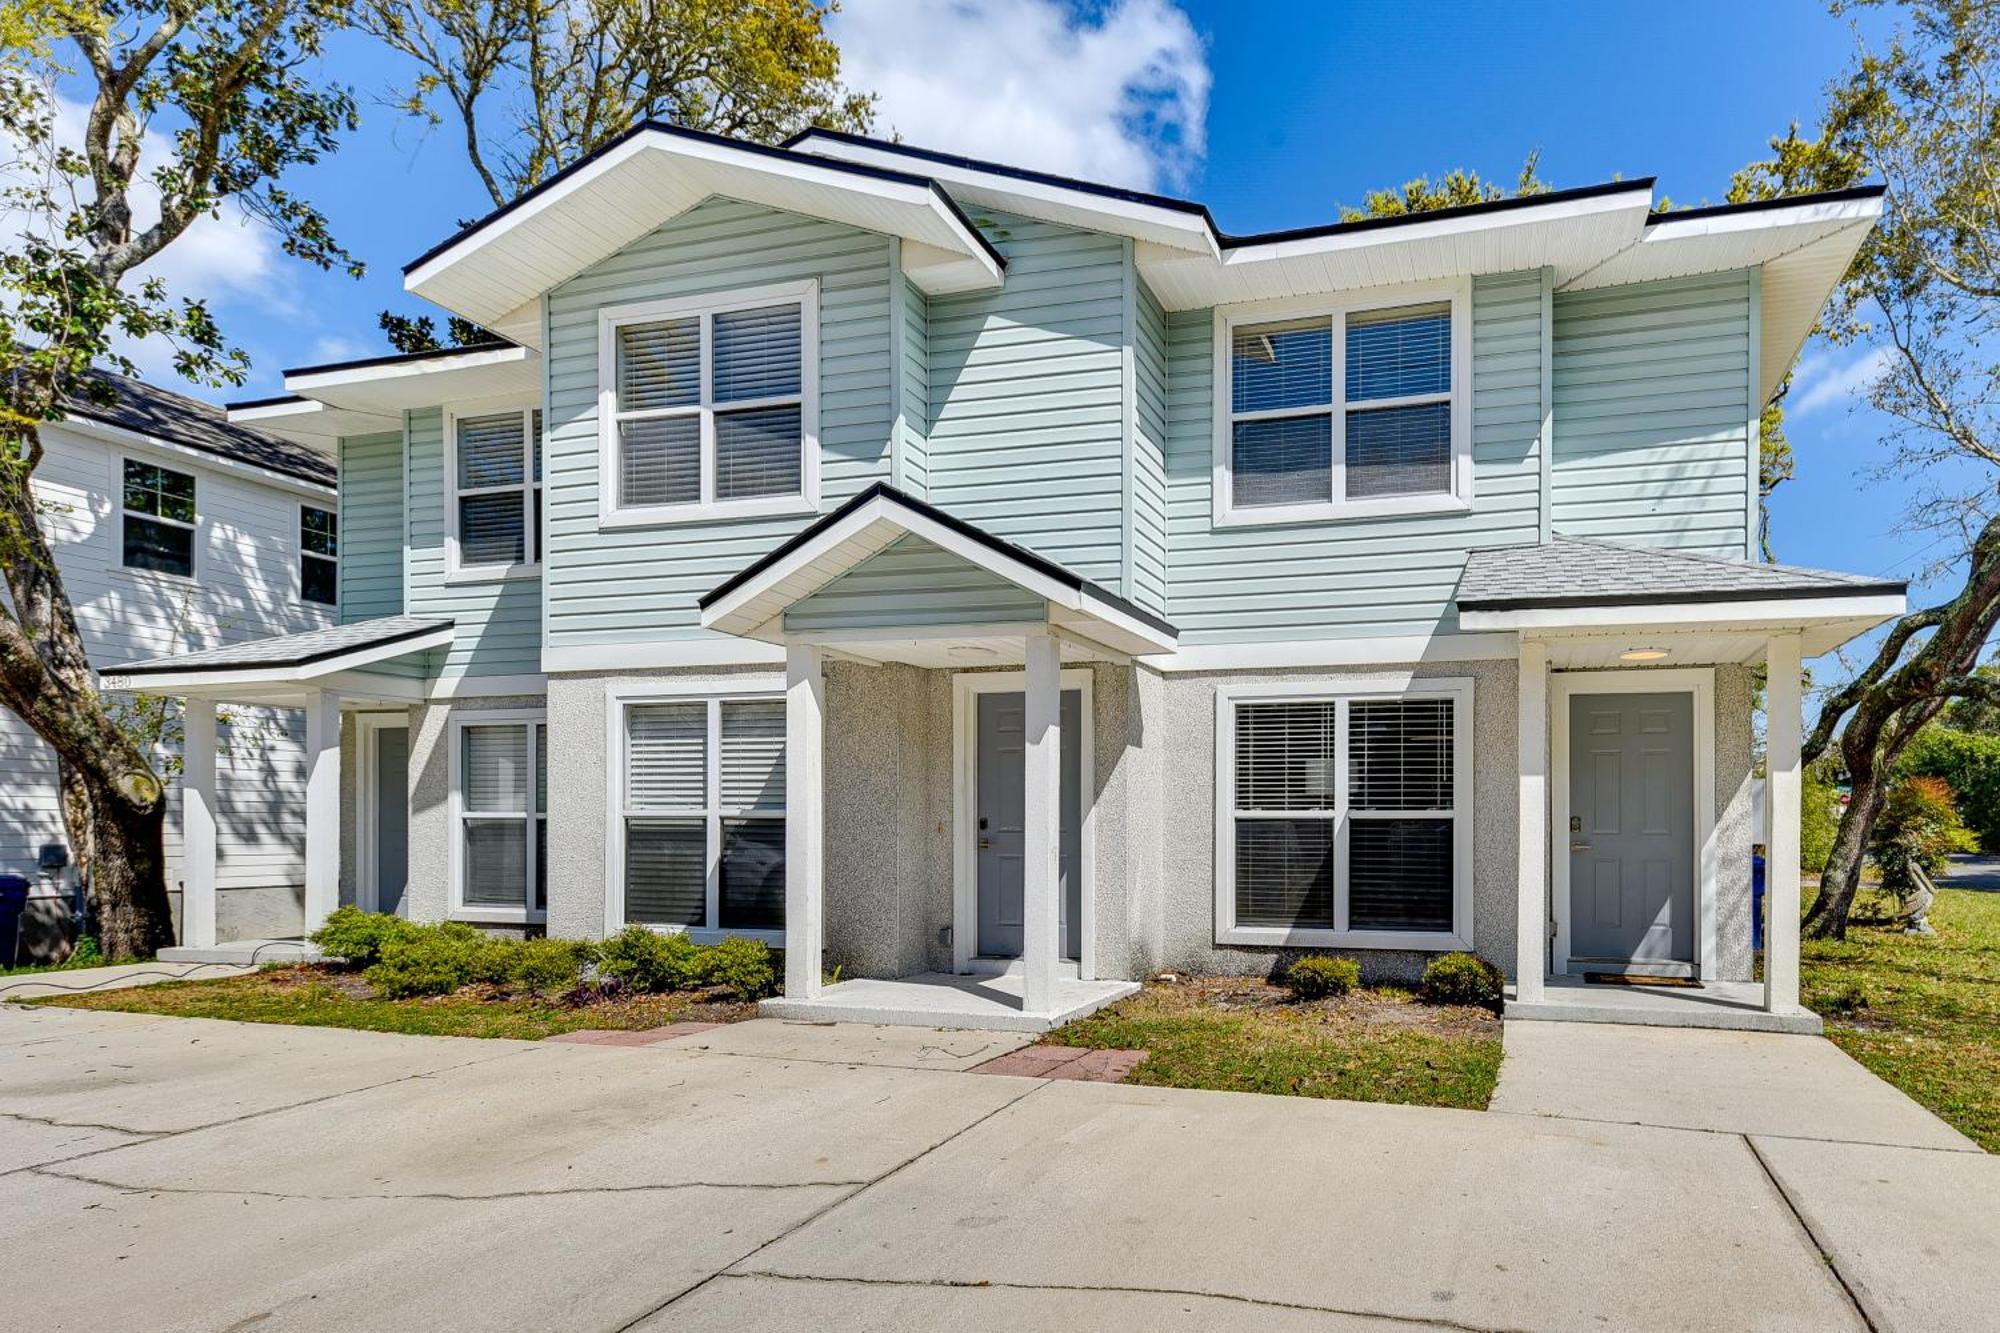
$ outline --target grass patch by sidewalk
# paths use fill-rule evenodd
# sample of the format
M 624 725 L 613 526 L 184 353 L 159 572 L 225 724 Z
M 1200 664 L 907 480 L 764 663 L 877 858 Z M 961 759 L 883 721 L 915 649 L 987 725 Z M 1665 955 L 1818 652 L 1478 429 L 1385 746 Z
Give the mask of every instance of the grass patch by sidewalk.
M 1802 1000 L 1826 1020 L 1827 1036 L 1862 1064 L 1938 1114 L 1990 1152 L 2000 1152 L 2000 893 L 1941 889 L 1929 917 L 1938 932 L 1934 937 L 1908 936 L 1893 928 L 1853 923 L 1846 941 L 1804 941 L 1802 948 Z
M 727 1022 L 753 1017 L 757 1006 L 701 991 L 630 995 L 571 1007 L 553 999 L 505 996 L 486 986 L 469 986 L 449 995 L 390 1000 L 378 997 L 361 977 L 322 966 L 294 964 L 226 978 L 161 983 L 141 988 L 24 1001 L 73 1008 L 430 1035 L 533 1040 L 582 1029 L 646 1029 L 680 1021 Z
M 1250 978 L 1203 978 L 1150 983 L 1139 994 L 1048 1035 L 1046 1043 L 1097 1048 L 1145 1048 L 1150 1054 L 1125 1081 L 1145 1085 L 1480 1109 L 1489 1103 L 1501 1062 L 1500 1020 L 1484 1009 L 1423 1004 L 1401 990 L 1359 990 L 1342 997 L 1295 1003 L 1284 989 Z

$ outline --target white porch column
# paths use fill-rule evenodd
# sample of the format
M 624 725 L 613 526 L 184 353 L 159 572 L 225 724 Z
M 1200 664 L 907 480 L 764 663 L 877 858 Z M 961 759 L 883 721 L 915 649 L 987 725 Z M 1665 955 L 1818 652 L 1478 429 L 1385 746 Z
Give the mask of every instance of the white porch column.
M 307 693 L 305 758 L 307 764 L 305 854 L 304 929 L 308 934 L 317 929 L 339 904 L 341 749 L 340 696 L 337 692 L 315 690 Z
M 189 697 L 183 704 L 183 752 L 181 825 L 182 839 L 182 914 L 179 944 L 192 948 L 210 948 L 216 944 L 216 905 L 217 830 L 216 775 L 218 749 L 216 704 L 213 699 Z
M 1516 998 L 1524 1003 L 1543 999 L 1548 947 L 1548 860 L 1550 840 L 1548 794 L 1548 647 L 1543 641 L 1524 639 L 1520 641 L 1517 719 L 1518 731 L 1518 838 Z
M 1801 757 L 1802 724 L 1801 641 L 1797 633 L 1770 636 L 1767 653 L 1767 732 L 1765 948 L 1765 1010 L 1774 1013 L 1797 1013 L 1799 1006 Z
M 1024 707 L 1023 916 L 1022 956 L 1024 1009 L 1031 1014 L 1053 1012 L 1061 945 L 1060 916 L 1060 797 L 1061 755 L 1059 643 L 1051 633 L 1038 632 L 1027 634 Z
M 824 724 L 825 700 L 822 649 L 812 645 L 789 645 L 786 650 L 786 870 L 785 925 L 786 932 L 785 997 L 796 1001 L 817 998 L 822 988 L 824 921 Z

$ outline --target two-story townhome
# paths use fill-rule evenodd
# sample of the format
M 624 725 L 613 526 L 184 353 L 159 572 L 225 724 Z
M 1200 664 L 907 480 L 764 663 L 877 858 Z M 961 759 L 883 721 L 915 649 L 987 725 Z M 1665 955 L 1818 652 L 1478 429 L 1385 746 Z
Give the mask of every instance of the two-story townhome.
M 1160 968 L 1263 972 L 1293 950 L 1351 951 L 1371 974 L 1410 976 L 1438 951 L 1475 949 L 1511 974 L 1519 1011 L 1597 1012 L 1583 974 L 1690 976 L 1729 1021 L 1798 1027 L 1795 922 L 1779 913 L 1761 987 L 1751 987 L 1751 844 L 1770 842 L 1775 901 L 1796 899 L 1800 663 L 1901 611 L 1901 584 L 1756 561 L 1758 420 L 1880 207 L 1874 190 L 1658 215 L 1648 181 L 1627 181 L 1409 217 L 1231 236 L 1198 204 L 815 130 L 780 150 L 647 124 L 415 260 L 406 288 L 511 340 L 509 345 L 300 369 L 288 399 L 235 413 L 264 429 L 339 440 L 344 523 L 339 629 L 129 667 L 123 681 L 208 699 L 282 700 L 308 711 L 307 924 L 348 898 L 383 907 L 394 878 L 412 915 L 592 937 L 627 926 L 759 936 L 786 946 L 784 1014 L 1043 1027 L 1114 999 Z M 1753 677 L 1768 664 L 1770 830 L 1751 829 Z
M 107 375 L 115 403 L 71 402 L 63 419 L 40 428 L 45 455 L 31 482 L 40 514 L 92 662 L 101 672 L 131 661 L 309 631 L 335 624 L 339 552 L 333 463 L 330 453 L 229 422 L 219 408 L 137 380 Z M 303 889 L 302 824 L 297 815 L 304 784 L 302 719 L 294 710 L 238 706 L 224 710 L 218 733 L 195 751 L 210 758 L 215 795 L 212 867 L 218 929 L 226 940 L 298 934 Z M 59 956 L 78 930 L 75 867 L 60 815 L 55 756 L 18 717 L 0 710 L 0 871 L 28 877 L 33 887 L 21 945 L 22 958 Z M 180 720 L 170 702 L 114 696 L 110 705 L 155 764 L 170 773 L 179 760 Z M 170 893 L 177 898 L 185 870 L 180 841 L 179 784 L 170 781 L 167 864 Z

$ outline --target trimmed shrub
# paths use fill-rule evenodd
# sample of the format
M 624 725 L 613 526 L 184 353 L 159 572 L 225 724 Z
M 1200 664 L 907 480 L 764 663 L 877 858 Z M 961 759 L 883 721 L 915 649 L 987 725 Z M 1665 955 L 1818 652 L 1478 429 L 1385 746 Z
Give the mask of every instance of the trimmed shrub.
M 309 938 L 325 955 L 342 960 L 351 969 L 364 969 L 379 961 L 386 941 L 425 929 L 393 914 L 366 913 L 351 905 L 338 907 Z
M 516 990 L 539 996 L 554 997 L 573 991 L 580 983 L 586 968 L 595 960 L 598 950 L 589 942 L 543 938 L 514 942 L 493 951 L 506 964 L 505 983 Z
M 436 925 L 412 926 L 405 932 L 391 933 L 382 944 L 380 960 L 366 970 L 365 977 L 377 993 L 388 999 L 450 994 L 475 980 L 490 980 L 504 969 L 505 944 L 490 940 L 465 923 L 441 923 Z
M 613 979 L 632 990 L 655 993 L 692 989 L 704 983 L 702 949 L 684 934 L 659 932 L 635 923 L 603 943 L 598 952 L 597 967 L 599 978 Z
M 1431 961 L 1425 969 L 1418 991 L 1423 999 L 1432 1003 L 1496 1007 L 1502 999 L 1504 979 L 1499 969 L 1488 961 L 1473 954 L 1460 952 L 1443 955 Z
M 1924 728 L 1911 742 L 1896 766 L 1898 773 L 1946 780 L 1955 797 L 1960 820 L 1976 835 L 1982 850 L 2000 853 L 2000 736 L 1965 732 L 1934 726 Z
M 1352 959 L 1320 956 L 1310 956 L 1297 960 L 1286 973 L 1286 984 L 1297 1000 L 1310 1000 L 1345 995 L 1359 984 L 1360 970 L 1358 962 Z
M 707 984 L 724 988 L 742 1000 L 753 1000 L 774 993 L 778 981 L 770 947 L 761 941 L 740 937 L 730 937 L 702 952 L 702 976 Z

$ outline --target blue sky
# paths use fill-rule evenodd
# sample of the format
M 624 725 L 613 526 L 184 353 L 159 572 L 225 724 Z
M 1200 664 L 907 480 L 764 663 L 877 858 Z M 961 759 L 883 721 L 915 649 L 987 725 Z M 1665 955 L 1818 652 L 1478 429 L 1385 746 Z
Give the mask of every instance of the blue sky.
M 1054 0 L 848 0 L 836 24 L 852 82 L 882 93 L 882 125 L 914 143 L 1199 197 L 1231 231 L 1322 222 L 1370 188 L 1461 165 L 1510 181 L 1528 149 L 1540 149 L 1542 175 L 1557 186 L 1652 174 L 1678 203 L 1719 199 L 1730 175 L 1794 117 L 1812 123 L 1824 85 L 1853 51 L 1853 30 L 1812 0 L 1681 0 L 1673 6 L 1448 0 L 1292 4 L 1150 0 L 1073 7 Z M 400 266 L 488 205 L 448 131 L 429 132 L 386 107 L 382 96 L 405 73 L 362 38 L 342 38 L 329 51 L 330 70 L 363 96 L 365 126 L 330 161 L 293 181 L 329 210 L 338 236 L 371 266 L 362 282 L 301 267 L 233 218 L 213 223 L 166 270 L 180 287 L 210 293 L 227 329 L 255 358 L 251 383 L 220 398 L 276 392 L 283 367 L 386 351 L 373 319 L 381 308 L 417 309 L 400 291 Z M 1903 487 L 1868 483 L 1882 423 L 1853 403 L 1866 377 L 1862 351 L 1809 347 L 1792 402 L 1800 478 L 1780 490 L 1775 507 L 1779 558 L 1870 573 L 1913 575 L 1927 557 L 1920 541 L 1894 532 Z

